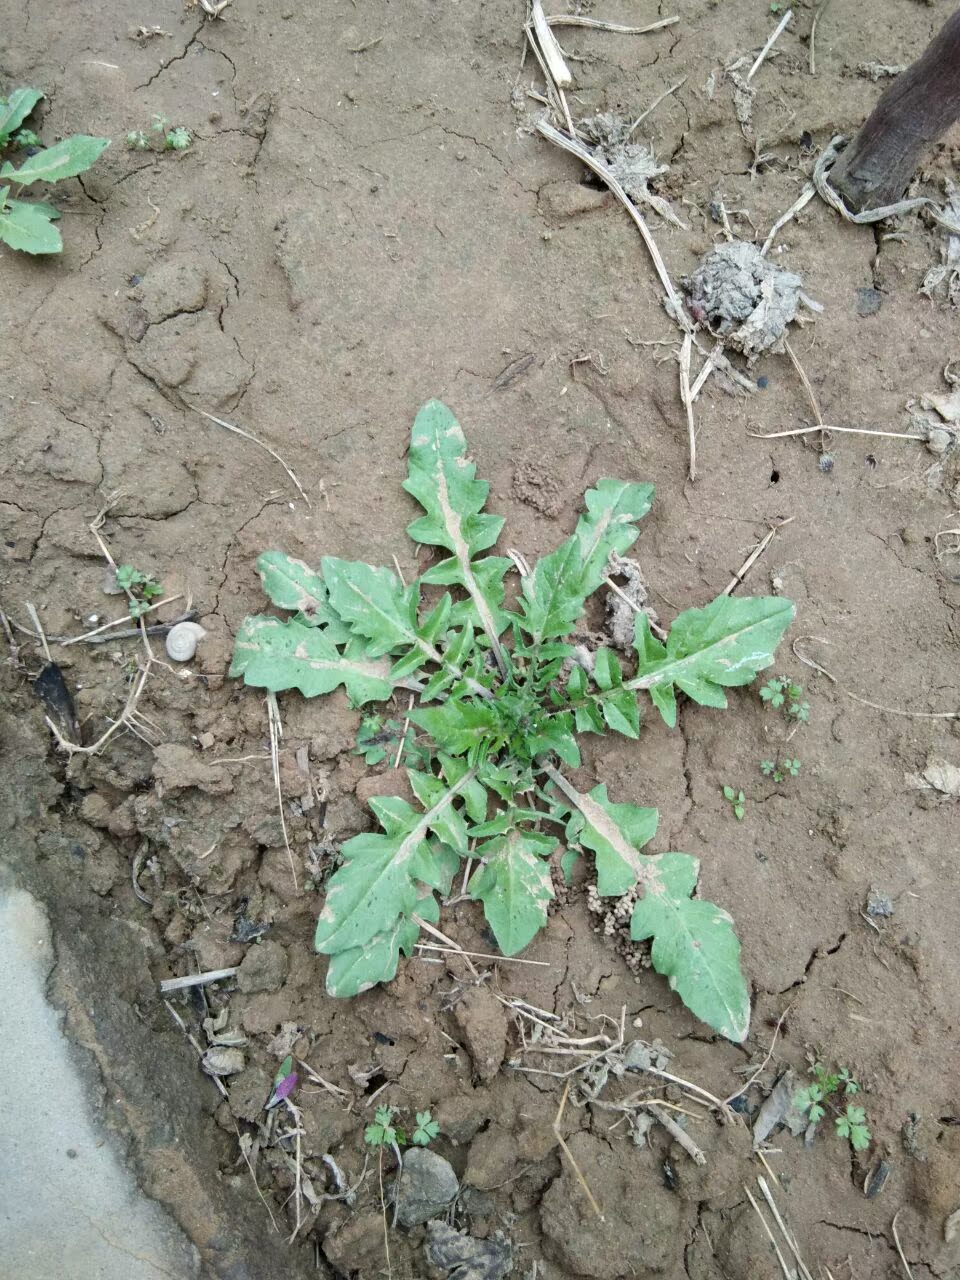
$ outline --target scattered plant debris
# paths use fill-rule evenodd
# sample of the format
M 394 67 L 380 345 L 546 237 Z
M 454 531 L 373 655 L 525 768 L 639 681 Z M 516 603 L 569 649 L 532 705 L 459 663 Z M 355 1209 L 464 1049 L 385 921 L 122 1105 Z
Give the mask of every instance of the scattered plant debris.
M 258 562 L 265 591 L 278 606 L 299 611 L 288 621 L 266 616 L 246 618 L 238 634 L 231 671 L 251 686 L 314 696 L 343 685 L 356 705 L 386 700 L 400 687 L 420 695 L 408 716 L 431 740 L 430 768 L 406 770 L 422 812 L 398 796 L 380 796 L 369 803 L 384 831 L 355 836 L 342 847 L 343 863 L 330 878 L 316 933 L 316 948 L 331 957 L 326 984 L 331 994 L 348 997 L 395 976 L 400 951 L 410 955 L 424 922 L 433 926 L 463 858 L 477 861 L 469 885 L 505 955 L 516 955 L 544 925 L 554 892 L 549 860 L 558 842 L 541 828 L 546 823 L 561 827 L 568 847 L 594 853 L 599 894 L 616 898 L 642 884 L 630 925 L 633 941 L 652 940 L 651 961 L 693 1013 L 726 1036 L 742 1041 L 749 1026 L 749 995 L 739 967 L 739 944 L 726 911 L 694 898 L 700 862 L 686 853 L 639 854 L 657 830 L 658 811 L 610 801 L 604 783 L 583 794 L 556 766 L 580 767 L 576 733 L 613 730 L 633 739 L 639 735 L 638 692 L 647 690 L 668 727 L 676 724 L 678 690 L 704 706 L 726 707 L 725 687 L 744 686 L 769 664 L 795 609 L 789 600 L 722 595 L 704 608 L 687 610 L 676 619 L 665 644 L 654 636 L 645 613 L 637 614 L 634 639 L 636 672 L 627 678 L 612 648 L 598 648 L 591 676 L 576 663 L 562 676 L 574 648 L 564 640 L 574 629 L 587 599 L 604 581 L 611 551 L 623 556 L 638 536 L 637 523 L 652 506 L 653 486 L 603 478 L 590 492 L 574 533 L 522 578 L 517 609 L 506 609 L 504 578 L 514 561 L 484 553 L 496 542 L 504 521 L 483 512 L 489 486 L 477 480 L 459 424 L 447 407 L 434 400 L 422 408 L 413 426 L 406 487 L 427 513 L 408 527 L 411 538 L 449 553 L 408 587 L 391 570 L 325 556 L 319 573 L 274 551 Z M 421 585 L 459 586 L 462 599 L 444 591 L 424 618 L 419 610 Z
M 802 278 L 772 264 L 754 243 L 733 240 L 716 246 L 706 254 L 691 278 L 681 281 L 689 296 L 689 307 L 695 318 L 706 322 L 713 333 L 744 354 L 750 363 L 767 351 L 782 352 L 788 325 L 795 319 L 802 297 Z
M 21 127 L 44 95 L 39 89 L 21 87 L 0 101 L 0 155 L 12 146 L 26 151 L 27 157 L 18 169 L 9 159 L 0 163 L 0 239 L 12 248 L 32 254 L 61 253 L 63 246 L 60 231 L 52 224 L 61 216 L 56 208 L 45 201 L 27 201 L 9 196 L 12 187 L 19 189 L 37 182 L 52 183 L 81 174 L 89 169 L 111 140 L 84 135 L 72 135 L 45 149 L 34 131 Z

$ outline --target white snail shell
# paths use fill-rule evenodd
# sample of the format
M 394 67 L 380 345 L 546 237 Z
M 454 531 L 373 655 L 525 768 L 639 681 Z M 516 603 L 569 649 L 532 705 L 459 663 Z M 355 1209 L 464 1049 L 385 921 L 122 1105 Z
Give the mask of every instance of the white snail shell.
M 165 645 L 167 653 L 171 659 L 180 662 L 190 661 L 195 655 L 198 643 L 204 638 L 207 633 L 203 627 L 193 622 L 181 622 L 171 628 L 166 637 Z

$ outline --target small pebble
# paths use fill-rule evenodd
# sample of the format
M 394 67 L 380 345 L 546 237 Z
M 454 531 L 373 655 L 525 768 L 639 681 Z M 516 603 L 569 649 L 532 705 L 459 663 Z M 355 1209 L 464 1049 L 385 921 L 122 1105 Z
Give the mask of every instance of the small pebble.
M 866 906 L 866 914 L 873 918 L 887 918 L 893 915 L 895 910 L 892 898 L 872 888 L 869 894 Z
M 929 451 L 937 455 L 943 454 L 951 445 L 953 438 L 952 434 L 949 430 L 942 428 L 930 428 L 928 434 L 926 442 L 926 446 Z
M 766 389 L 769 384 L 769 377 L 766 375 L 762 375 L 757 378 L 757 386 L 761 389 Z
M 856 308 L 859 316 L 864 317 L 874 315 L 880 310 L 882 303 L 882 295 L 879 290 L 872 287 L 862 287 L 857 289 L 857 297 Z
M 818 464 L 819 468 L 822 473 L 827 474 L 831 473 L 834 467 L 834 458 L 829 454 L 824 454 L 819 457 Z

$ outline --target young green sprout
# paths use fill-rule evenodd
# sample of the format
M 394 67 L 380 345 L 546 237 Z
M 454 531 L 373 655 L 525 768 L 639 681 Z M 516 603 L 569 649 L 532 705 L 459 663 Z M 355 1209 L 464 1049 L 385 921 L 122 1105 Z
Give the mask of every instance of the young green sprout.
M 801 767 L 801 760 L 794 758 L 786 758 L 781 761 L 764 760 L 759 763 L 762 774 L 771 778 L 774 782 L 779 783 L 790 777 L 798 777 Z
M 729 803 L 735 818 L 739 821 L 743 821 L 745 814 L 745 795 L 742 790 L 736 789 L 729 785 L 724 785 L 722 789 L 723 796 Z
M 393 1119 L 397 1108 L 390 1106 L 384 1105 L 377 1108 L 373 1122 L 365 1127 L 364 1140 L 368 1145 L 375 1147 L 390 1146 L 401 1140 L 399 1131 L 393 1126 Z
M 412 1143 L 421 1146 L 426 1146 L 437 1137 L 440 1131 L 439 1122 L 433 1119 L 430 1109 L 416 1113 L 416 1126 L 412 1135 Z
M 131 617 L 137 619 L 145 613 L 153 601 L 163 596 L 163 587 L 150 575 L 144 574 L 131 565 L 125 564 L 118 567 L 115 574 L 117 584 L 126 593 Z
M 801 723 L 808 723 L 810 713 L 809 703 L 803 699 L 803 686 L 785 677 L 774 677 L 760 688 L 759 695 L 766 704 L 781 711 L 788 722 Z
M 830 1099 L 837 1095 L 849 1097 L 857 1095 L 860 1091 L 860 1087 L 847 1068 L 839 1068 L 831 1072 L 819 1061 L 812 1064 L 810 1071 L 815 1080 L 812 1084 L 796 1092 L 792 1100 L 794 1108 L 805 1114 L 809 1123 L 814 1126 L 826 1115 L 828 1107 L 835 1112 L 834 1123 L 838 1136 L 847 1139 L 855 1151 L 865 1150 L 870 1144 L 872 1137 L 863 1107 L 848 1103 L 844 1112 L 839 1113 Z

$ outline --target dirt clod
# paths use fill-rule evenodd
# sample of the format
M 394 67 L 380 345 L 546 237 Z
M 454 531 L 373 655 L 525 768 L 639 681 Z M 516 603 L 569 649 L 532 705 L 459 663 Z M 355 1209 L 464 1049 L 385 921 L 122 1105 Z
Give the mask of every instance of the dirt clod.
M 287 954 L 283 947 L 277 942 L 268 939 L 259 942 L 251 946 L 240 965 L 237 976 L 237 984 L 241 992 L 247 993 L 266 992 L 275 992 L 280 989 L 288 973 L 289 965 Z
M 475 1073 L 481 1080 L 490 1080 L 496 1075 L 506 1055 L 507 1021 L 503 1007 L 485 987 L 478 987 L 466 992 L 454 1007 L 453 1016 L 473 1065 Z

